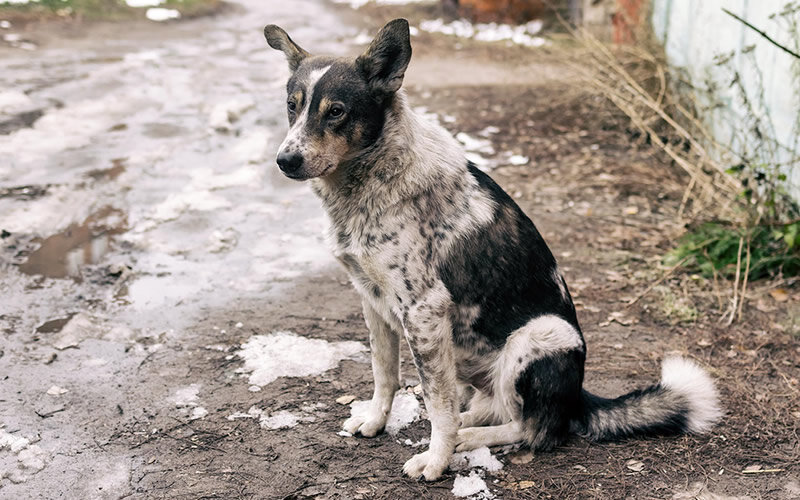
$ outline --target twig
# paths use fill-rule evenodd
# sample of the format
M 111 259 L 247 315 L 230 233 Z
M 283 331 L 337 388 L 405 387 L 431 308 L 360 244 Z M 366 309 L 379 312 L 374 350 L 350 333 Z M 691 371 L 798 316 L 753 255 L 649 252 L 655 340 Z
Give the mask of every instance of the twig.
M 740 237 L 739 246 L 737 256 L 737 260 L 735 277 L 734 286 L 734 293 L 731 306 L 730 312 L 730 316 L 725 326 L 730 326 L 732 323 L 737 309 L 738 301 L 739 282 L 741 270 L 741 261 L 744 239 L 743 237 Z
M 677 269 L 692 256 L 687 256 L 682 259 L 665 273 L 655 282 L 643 292 L 631 300 L 626 304 L 626 308 L 631 306 L 651 291 L 660 284 L 667 278 Z
M 772 44 L 796 58 L 800 59 L 800 54 L 797 53 L 782 45 L 773 39 L 763 31 L 757 28 L 742 18 L 725 8 L 722 8 L 722 11 L 731 16 L 756 32 Z
M 737 321 L 741 321 L 742 309 L 745 298 L 746 290 L 748 282 L 748 277 L 750 269 L 751 254 L 750 241 L 749 236 L 748 238 L 747 245 L 746 264 L 744 273 L 742 289 L 741 290 L 739 304 L 737 314 Z

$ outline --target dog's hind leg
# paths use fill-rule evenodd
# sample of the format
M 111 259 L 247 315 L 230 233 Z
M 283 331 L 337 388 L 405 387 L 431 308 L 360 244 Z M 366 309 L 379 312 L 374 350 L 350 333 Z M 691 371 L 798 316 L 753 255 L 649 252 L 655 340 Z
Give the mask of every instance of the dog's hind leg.
M 492 401 L 491 396 L 478 389 L 470 400 L 467 411 L 460 413 L 460 428 L 476 427 L 490 424 L 494 419 L 494 415 L 492 409 Z
M 516 421 L 512 421 L 502 425 L 483 427 L 470 427 L 459 429 L 457 436 L 455 452 L 467 451 L 486 446 L 494 446 L 512 444 L 522 441 L 525 437 L 522 428 L 522 424 Z
M 352 416 L 343 423 L 343 429 L 352 434 L 358 433 L 366 437 L 373 437 L 383 430 L 391 410 L 395 392 L 399 389 L 399 334 L 390 327 L 369 304 L 363 301 L 363 309 L 365 318 L 370 334 L 370 343 L 374 381 L 374 392 L 368 412 L 364 415 Z

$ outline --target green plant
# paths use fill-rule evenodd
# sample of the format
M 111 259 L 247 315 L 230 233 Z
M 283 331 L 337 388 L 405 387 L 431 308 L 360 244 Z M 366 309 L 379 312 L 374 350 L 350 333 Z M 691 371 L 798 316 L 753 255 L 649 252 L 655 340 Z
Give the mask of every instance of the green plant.
M 737 272 L 751 280 L 780 275 L 787 277 L 800 275 L 800 219 L 784 224 L 761 224 L 748 228 L 744 228 L 721 222 L 706 222 L 690 229 L 679 241 L 679 245 L 665 256 L 666 264 L 672 265 L 685 259 L 684 266 L 688 270 L 700 273 L 709 278 L 719 276 L 727 278 L 736 278 Z

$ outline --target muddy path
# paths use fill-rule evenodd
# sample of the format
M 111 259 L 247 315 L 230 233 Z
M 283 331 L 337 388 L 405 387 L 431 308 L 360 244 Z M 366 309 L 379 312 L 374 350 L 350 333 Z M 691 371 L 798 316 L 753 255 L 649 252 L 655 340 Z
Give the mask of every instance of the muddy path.
M 365 9 L 357 14 L 344 5 L 307 1 L 240 1 L 219 16 L 166 25 L 136 24 L 27 29 L 36 51 L 2 48 L 0 140 L 0 498 L 451 498 L 456 477 L 479 476 L 487 486 L 482 498 L 717 498 L 710 495 L 759 498 L 796 498 L 800 493 L 800 386 L 800 350 L 796 337 L 797 293 L 778 303 L 766 285 L 755 287 L 743 320 L 727 328 L 717 321 L 724 307 L 714 284 L 679 273 L 664 280 L 660 258 L 680 229 L 674 218 L 686 180 L 630 137 L 624 121 L 576 81 L 560 50 L 473 43 L 422 33 L 414 38 L 415 53 L 406 83 L 412 103 L 454 132 L 533 219 L 557 256 L 574 296 L 588 344 L 587 383 L 592 392 L 612 396 L 656 380 L 662 356 L 672 352 L 698 359 L 718 378 L 727 415 L 712 435 L 595 444 L 576 438 L 554 452 L 528 457 L 524 450 L 496 449 L 477 466 L 455 470 L 431 485 L 403 478 L 401 464 L 423 444 L 429 432 L 413 366 L 403 354 L 403 384 L 394 432 L 369 440 L 337 434 L 352 405 L 372 393 L 367 336 L 358 298 L 322 244 L 323 214 L 309 189 L 280 177 L 272 160 L 285 129 L 283 85 L 288 72 L 280 55 L 266 48 L 260 32 L 266 21 L 280 24 L 309 49 L 337 54 L 357 54 L 360 35 L 393 15 L 430 16 L 426 8 Z

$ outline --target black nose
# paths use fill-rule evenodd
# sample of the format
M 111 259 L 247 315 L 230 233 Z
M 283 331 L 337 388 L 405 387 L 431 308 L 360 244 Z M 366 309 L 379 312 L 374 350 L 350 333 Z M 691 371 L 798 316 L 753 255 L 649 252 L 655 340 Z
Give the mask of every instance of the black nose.
M 301 154 L 297 153 L 292 153 L 280 152 L 277 157 L 277 162 L 282 172 L 287 173 L 295 173 L 303 166 L 303 158 Z

